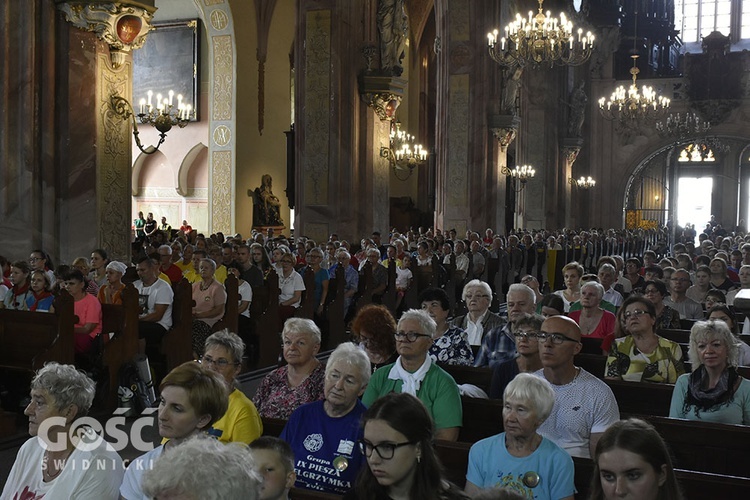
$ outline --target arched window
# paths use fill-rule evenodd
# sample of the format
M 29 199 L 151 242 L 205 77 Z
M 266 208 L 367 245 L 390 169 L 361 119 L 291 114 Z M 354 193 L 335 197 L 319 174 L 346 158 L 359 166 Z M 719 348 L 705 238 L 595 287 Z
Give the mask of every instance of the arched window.
M 729 35 L 732 44 L 750 38 L 750 0 L 675 0 L 675 28 L 680 31 L 680 36 L 683 42 L 687 44 L 698 42 L 713 31 L 718 31 L 725 35 Z
M 681 163 L 706 163 L 715 162 L 715 157 L 712 149 L 707 144 L 695 143 L 690 143 L 681 151 L 677 161 Z

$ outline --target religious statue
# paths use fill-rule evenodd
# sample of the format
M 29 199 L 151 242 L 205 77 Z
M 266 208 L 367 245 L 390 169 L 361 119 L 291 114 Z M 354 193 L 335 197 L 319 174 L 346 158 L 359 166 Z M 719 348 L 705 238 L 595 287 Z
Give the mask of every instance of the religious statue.
M 584 122 L 587 102 L 588 98 L 584 90 L 584 81 L 581 81 L 571 93 L 569 103 L 568 103 L 570 110 L 568 125 L 568 137 L 581 137 L 581 130 Z
M 400 76 L 403 72 L 402 61 L 405 55 L 406 39 L 408 32 L 408 20 L 404 6 L 404 0 L 380 0 L 377 15 L 377 22 L 380 38 L 381 69 L 385 75 Z
M 503 70 L 502 79 L 501 112 L 502 114 L 513 115 L 517 115 L 517 97 L 519 88 L 521 83 L 520 80 L 522 75 L 523 69 L 517 66 L 514 66 Z
M 268 174 L 263 174 L 262 179 L 261 186 L 254 190 L 254 199 L 253 226 L 283 226 L 283 222 L 280 216 L 280 208 L 281 204 L 279 198 L 273 194 L 272 187 L 272 177 Z

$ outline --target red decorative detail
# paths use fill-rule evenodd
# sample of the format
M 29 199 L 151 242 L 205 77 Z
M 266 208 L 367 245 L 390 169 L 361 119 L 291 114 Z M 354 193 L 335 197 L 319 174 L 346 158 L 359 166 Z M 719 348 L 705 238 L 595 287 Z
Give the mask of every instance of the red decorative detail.
M 398 107 L 399 107 L 400 101 L 393 99 L 387 103 L 385 110 L 386 112 L 386 116 L 389 118 L 393 118 Z
M 123 43 L 128 44 L 132 43 L 142 30 L 142 19 L 139 17 L 131 15 L 127 15 L 120 18 L 117 23 L 117 33 L 118 37 Z

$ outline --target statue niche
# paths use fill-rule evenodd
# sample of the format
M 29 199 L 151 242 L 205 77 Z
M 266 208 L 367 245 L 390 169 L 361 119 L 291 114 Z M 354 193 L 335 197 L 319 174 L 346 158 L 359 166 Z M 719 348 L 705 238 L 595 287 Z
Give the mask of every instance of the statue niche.
M 261 181 L 261 186 L 247 193 L 253 197 L 253 227 L 266 227 L 271 226 L 276 227 L 283 226 L 283 221 L 280 216 L 280 210 L 281 204 L 279 198 L 273 194 L 272 187 L 272 177 L 268 174 L 263 174 Z

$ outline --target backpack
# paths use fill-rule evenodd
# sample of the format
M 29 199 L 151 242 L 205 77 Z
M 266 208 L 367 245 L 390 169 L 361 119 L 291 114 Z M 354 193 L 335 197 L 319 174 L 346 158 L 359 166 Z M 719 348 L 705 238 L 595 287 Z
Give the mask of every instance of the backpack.
M 121 366 L 119 372 L 119 386 L 118 390 L 119 402 L 119 406 L 132 409 L 124 415 L 129 416 L 142 413 L 147 408 L 151 407 L 154 403 L 147 386 L 140 376 L 137 365 L 134 361 L 128 361 Z

